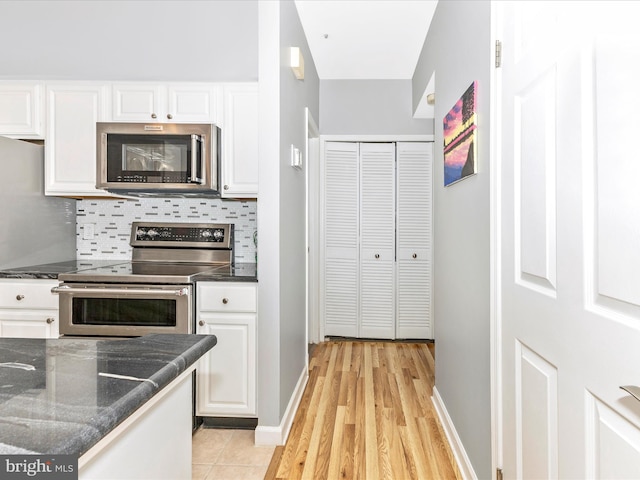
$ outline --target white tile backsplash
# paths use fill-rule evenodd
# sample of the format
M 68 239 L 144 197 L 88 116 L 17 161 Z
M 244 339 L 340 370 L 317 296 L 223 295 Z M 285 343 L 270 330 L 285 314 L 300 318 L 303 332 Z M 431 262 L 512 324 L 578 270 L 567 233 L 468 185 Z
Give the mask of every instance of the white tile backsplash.
M 256 251 L 253 239 L 257 228 L 256 201 L 224 201 L 220 199 L 184 198 L 141 198 L 133 200 L 91 199 L 77 201 L 76 208 L 76 245 L 78 258 L 98 260 L 129 260 L 131 256 L 130 238 L 132 221 L 203 223 L 233 223 L 235 235 L 235 262 L 255 263 Z M 84 224 L 93 224 L 93 239 L 85 239 Z

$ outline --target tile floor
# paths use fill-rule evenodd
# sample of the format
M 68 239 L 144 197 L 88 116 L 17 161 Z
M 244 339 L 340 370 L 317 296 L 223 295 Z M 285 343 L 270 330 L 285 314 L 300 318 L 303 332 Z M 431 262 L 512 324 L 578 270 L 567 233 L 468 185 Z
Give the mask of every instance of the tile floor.
M 192 480 L 221 480 L 225 479 L 234 480 L 262 480 L 269 466 L 275 447 L 271 446 L 254 446 L 254 430 L 199 428 L 193 436 L 192 453 Z

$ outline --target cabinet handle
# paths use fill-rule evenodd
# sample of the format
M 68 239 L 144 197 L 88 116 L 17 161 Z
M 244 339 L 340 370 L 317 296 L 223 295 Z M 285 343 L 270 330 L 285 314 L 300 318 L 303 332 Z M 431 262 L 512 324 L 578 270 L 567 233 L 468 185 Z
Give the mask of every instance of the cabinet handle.
M 46 319 L 46 323 L 49 324 L 50 324 L 54 323 L 55 319 L 52 317 L 50 317 Z
M 222 303 L 226 305 L 227 303 L 228 305 L 229 299 L 227 298 L 223 298 L 222 301 Z
M 20 294 L 19 293 L 16 297 L 17 300 L 20 301 L 24 299 L 25 297 L 24 295 Z
M 205 326 L 205 322 L 202 320 L 201 320 L 198 322 L 199 326 Z
M 415 252 L 412 256 L 412 258 L 416 259 L 417 258 L 417 254 Z
M 378 258 L 379 260 L 380 256 L 379 254 L 375 254 L 374 256 L 377 260 Z
M 157 118 L 157 114 L 156 113 L 152 113 L 151 116 L 151 118 L 155 119 Z
M 170 119 L 174 118 L 173 117 L 172 114 L 167 114 L 167 118 Z
M 229 186 L 228 185 L 224 185 L 224 190 L 228 190 L 229 188 Z

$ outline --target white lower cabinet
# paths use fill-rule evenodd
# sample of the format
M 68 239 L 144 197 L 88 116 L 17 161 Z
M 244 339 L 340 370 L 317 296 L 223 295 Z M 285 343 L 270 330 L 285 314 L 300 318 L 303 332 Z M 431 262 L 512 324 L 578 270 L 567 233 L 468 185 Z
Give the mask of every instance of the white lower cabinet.
M 197 286 L 196 303 L 197 334 L 214 334 L 217 338 L 217 345 L 200 359 L 197 371 L 196 415 L 203 416 L 252 417 L 257 415 L 256 394 L 256 330 L 257 308 L 257 285 L 237 282 L 199 282 Z
M 59 338 L 59 317 L 58 296 L 51 293 L 51 288 L 58 285 L 58 280 L 28 280 L 0 279 L 0 337 L 9 338 Z

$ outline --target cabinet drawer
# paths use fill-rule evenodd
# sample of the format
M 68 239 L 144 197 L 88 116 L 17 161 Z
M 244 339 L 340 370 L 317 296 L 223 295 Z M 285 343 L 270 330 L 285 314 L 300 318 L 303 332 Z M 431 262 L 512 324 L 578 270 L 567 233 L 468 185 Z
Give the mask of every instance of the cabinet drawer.
M 58 296 L 51 293 L 51 288 L 58 285 L 59 281 L 37 280 L 23 281 L 17 282 L 13 281 L 0 283 L 0 308 L 50 309 L 58 309 Z
M 250 285 L 235 283 L 203 282 L 197 284 L 197 297 L 198 311 L 231 312 L 257 312 L 257 290 L 255 285 Z

